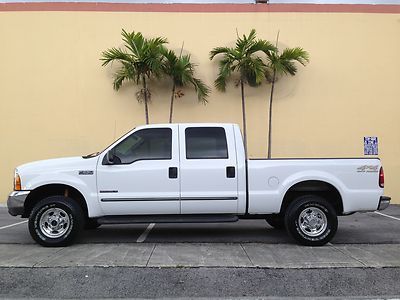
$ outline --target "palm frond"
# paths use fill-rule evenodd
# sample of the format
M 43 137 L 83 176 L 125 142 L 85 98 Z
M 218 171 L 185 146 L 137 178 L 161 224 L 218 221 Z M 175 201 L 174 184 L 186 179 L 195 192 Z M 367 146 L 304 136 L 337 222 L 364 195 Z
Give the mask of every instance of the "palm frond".
M 132 61 L 132 57 L 127 53 L 120 49 L 114 47 L 102 52 L 100 60 L 103 61 L 102 66 L 105 66 L 113 61 L 121 61 L 130 62 Z
M 306 51 L 299 47 L 294 48 L 287 48 L 280 54 L 276 52 L 271 53 L 269 57 L 268 70 L 265 74 L 268 81 L 271 82 L 274 80 L 271 75 L 275 72 L 276 75 L 280 75 L 287 74 L 294 76 L 297 72 L 298 68 L 297 69 L 296 62 L 297 62 L 304 66 L 309 62 L 309 55 Z
M 210 89 L 204 82 L 197 78 L 192 78 L 191 82 L 194 87 L 197 94 L 198 100 L 204 104 L 205 104 L 208 102 L 207 97 L 209 96 L 210 90 Z
M 142 81 L 144 81 L 145 76 L 149 78 L 153 76 L 159 77 L 162 73 L 163 58 L 164 45 L 167 41 L 165 38 L 159 37 L 148 39 L 143 36 L 140 32 L 129 32 L 122 28 L 121 36 L 125 46 L 121 49 L 117 48 L 111 48 L 103 52 L 101 57 L 102 65 L 104 66 L 114 61 L 120 62 L 121 67 L 115 72 L 113 86 L 117 91 L 125 81 L 132 81 L 138 84 Z M 142 97 L 144 95 L 149 100 L 150 91 L 146 88 L 146 92 L 141 93 Z
M 219 90 L 224 92 L 226 89 L 226 83 L 231 74 L 235 69 L 235 67 L 232 60 L 228 57 L 224 57 L 219 63 L 219 73 L 214 83 L 216 88 Z
M 131 80 L 128 70 L 124 68 L 122 68 L 117 71 L 116 71 L 114 75 L 113 88 L 117 91 L 119 90 L 125 80 L 126 81 Z
M 261 84 L 264 78 L 264 77 L 266 66 L 262 60 L 262 59 L 258 57 L 254 58 L 250 57 L 247 57 L 243 62 L 240 69 L 241 69 L 242 77 L 245 78 L 249 85 L 253 86 L 257 86 Z
M 145 43 L 145 40 L 143 36 L 140 32 L 136 33 L 133 31 L 130 33 L 122 29 L 122 34 L 121 32 L 123 42 L 125 43 L 125 47 L 134 55 L 137 57 L 140 57 L 143 47 Z
M 252 54 L 257 52 L 260 51 L 267 55 L 268 56 L 272 55 L 270 54 L 277 51 L 277 48 L 270 42 L 269 41 L 260 39 L 260 40 L 255 41 L 249 48 L 248 50 L 249 54 Z
M 232 55 L 232 48 L 226 47 L 215 47 L 214 49 L 210 51 L 210 55 L 209 57 L 211 61 L 216 55 L 223 54 L 228 56 Z
M 247 37 L 245 34 L 242 38 L 239 37 L 236 42 L 236 50 L 241 53 L 243 53 L 248 52 L 248 51 L 255 42 L 256 37 L 256 33 L 255 29 L 252 29 Z
M 309 62 L 309 53 L 302 48 L 298 47 L 295 48 L 288 48 L 284 49 L 284 50 L 280 56 L 282 60 L 288 60 L 293 61 L 293 60 L 298 62 L 304 66 Z

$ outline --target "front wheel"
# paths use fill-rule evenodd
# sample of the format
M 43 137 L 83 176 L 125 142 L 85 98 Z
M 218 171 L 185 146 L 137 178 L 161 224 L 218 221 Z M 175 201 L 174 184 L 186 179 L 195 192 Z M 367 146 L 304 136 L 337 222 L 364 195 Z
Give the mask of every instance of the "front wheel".
M 60 196 L 51 196 L 40 201 L 36 204 L 30 215 L 28 224 L 30 233 L 33 239 L 40 244 L 47 247 L 57 247 L 70 245 L 81 231 L 84 223 L 84 217 L 81 207 L 71 198 Z
M 285 223 L 288 233 L 297 241 L 302 245 L 313 246 L 322 246 L 331 240 L 337 231 L 337 224 L 338 224 L 336 211 L 329 202 L 322 198 L 314 195 L 305 195 L 307 196 L 302 196 L 294 200 L 289 206 L 285 215 Z

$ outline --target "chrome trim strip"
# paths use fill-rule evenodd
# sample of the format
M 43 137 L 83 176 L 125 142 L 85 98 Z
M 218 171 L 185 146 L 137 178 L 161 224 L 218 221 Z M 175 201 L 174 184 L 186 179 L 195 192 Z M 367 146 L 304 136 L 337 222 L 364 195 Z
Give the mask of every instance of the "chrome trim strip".
M 101 199 L 101 202 L 132 202 L 149 201 L 178 201 L 181 199 L 177 198 L 105 198 Z
M 211 200 L 236 200 L 239 198 L 237 197 L 183 197 L 182 196 L 181 201 L 194 201 Z
M 103 198 L 102 197 L 101 202 L 122 202 L 153 201 L 190 201 L 217 200 L 224 200 L 222 201 L 229 200 L 236 200 L 239 198 L 237 197 L 184 197 L 182 198 Z

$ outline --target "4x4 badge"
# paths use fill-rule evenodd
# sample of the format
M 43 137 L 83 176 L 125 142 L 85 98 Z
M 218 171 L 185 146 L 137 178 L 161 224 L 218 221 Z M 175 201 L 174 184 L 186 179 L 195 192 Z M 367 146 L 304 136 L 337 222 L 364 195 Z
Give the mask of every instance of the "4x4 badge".
M 379 166 L 377 165 L 365 165 L 361 166 L 357 168 L 357 172 L 378 172 L 378 170 Z

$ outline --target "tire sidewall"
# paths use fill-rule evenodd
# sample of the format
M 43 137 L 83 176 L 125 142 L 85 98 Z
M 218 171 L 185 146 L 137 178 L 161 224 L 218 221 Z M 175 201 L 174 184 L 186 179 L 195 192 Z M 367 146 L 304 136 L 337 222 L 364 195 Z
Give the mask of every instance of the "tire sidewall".
M 290 235 L 294 238 L 300 243 L 304 245 L 313 246 L 321 246 L 325 244 L 330 241 L 335 234 L 337 230 L 337 218 L 336 213 L 333 207 L 324 199 L 320 197 L 314 196 L 303 196 L 294 201 L 289 207 L 285 219 L 286 227 Z M 327 219 L 327 224 L 326 228 L 322 233 L 317 236 L 310 236 L 306 234 L 300 229 L 299 218 L 300 213 L 307 208 L 317 208 L 322 211 L 325 215 Z
M 67 197 L 57 196 L 52 196 L 40 201 L 33 209 L 29 219 L 29 230 L 33 239 L 40 244 L 44 246 L 50 247 L 65 246 L 71 244 L 81 229 L 82 225 L 82 212 L 80 208 L 73 199 Z M 40 228 L 40 219 L 45 212 L 52 208 L 60 208 L 67 214 L 70 222 L 68 230 L 61 237 L 55 238 L 47 237 Z

